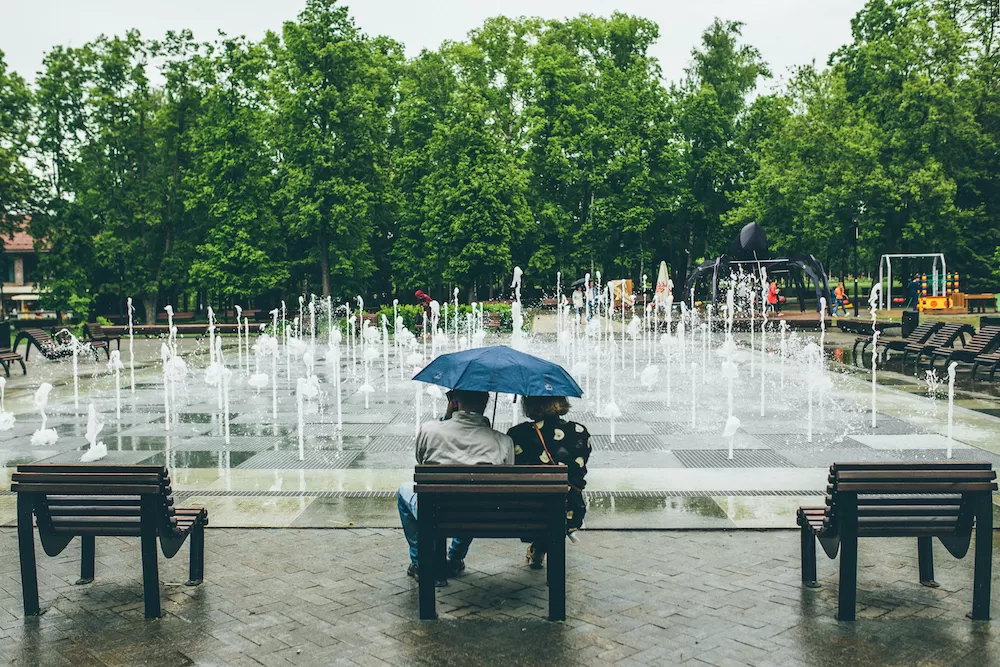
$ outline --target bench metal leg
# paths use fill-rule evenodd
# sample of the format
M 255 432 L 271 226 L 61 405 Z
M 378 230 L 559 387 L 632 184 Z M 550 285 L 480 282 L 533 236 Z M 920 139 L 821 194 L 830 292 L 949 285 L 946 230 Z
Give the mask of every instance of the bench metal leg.
M 844 621 L 855 621 L 856 615 L 858 543 L 857 526 L 857 494 L 844 494 L 842 500 L 841 539 L 840 560 L 839 593 L 837 620 Z
M 939 586 L 934 579 L 934 568 L 932 546 L 932 537 L 928 536 L 917 537 L 918 543 L 918 562 L 920 583 L 925 586 L 935 588 Z
M 157 555 L 156 508 L 152 498 L 143 495 L 141 502 L 141 525 L 140 532 L 145 615 L 146 618 L 158 618 L 162 615 L 161 611 Z
M 95 577 L 96 543 L 95 536 L 81 536 L 81 558 L 80 577 L 75 584 L 80 585 L 92 583 Z
M 812 588 L 819 588 L 817 581 L 817 562 L 816 539 L 808 525 L 801 526 L 801 570 L 802 582 L 805 587 Z
M 418 562 L 419 576 L 418 587 L 419 615 L 421 620 L 437 620 L 435 592 L 435 581 L 437 557 L 436 541 L 433 535 L 430 516 L 432 508 L 421 506 L 418 518 Z
M 17 493 L 17 510 L 18 520 L 17 524 L 23 603 L 25 616 L 32 616 L 41 614 L 38 598 L 38 589 L 32 515 L 33 499 L 30 494 Z
M 204 526 L 199 524 L 193 527 L 189 536 L 190 546 L 189 579 L 187 583 L 188 586 L 196 586 L 202 583 L 204 576 Z
M 547 563 L 547 578 L 549 593 L 549 621 L 565 621 L 566 615 L 566 528 L 565 507 L 564 503 L 556 503 L 552 513 L 552 518 L 549 523 Z
M 974 578 L 972 620 L 990 620 L 992 560 L 993 526 L 993 509 L 991 493 L 983 493 L 977 502 L 976 511 L 976 538 L 974 560 Z

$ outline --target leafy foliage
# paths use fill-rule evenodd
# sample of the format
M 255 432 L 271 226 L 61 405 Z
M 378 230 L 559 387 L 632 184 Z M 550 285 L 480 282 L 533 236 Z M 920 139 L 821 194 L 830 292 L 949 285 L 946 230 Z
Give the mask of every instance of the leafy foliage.
M 224 36 L 204 45 L 183 30 L 152 41 L 134 32 L 50 51 L 33 88 L 7 69 L 0 53 L 0 234 L 30 214 L 30 231 L 47 249 L 40 259 L 47 306 L 79 313 L 117 303 L 126 293 L 143 301 L 147 316 L 183 295 L 222 305 L 260 301 L 265 308 L 304 291 L 383 304 L 421 288 L 441 298 L 457 286 L 465 302 L 507 296 L 513 266 L 525 268 L 526 295 L 594 271 L 638 281 L 665 258 L 677 283 L 696 263 L 725 251 L 737 229 L 750 220 L 763 223 L 775 252 L 811 252 L 835 273 L 874 267 L 883 252 L 945 252 L 969 289 L 985 289 L 1000 279 L 1000 6 L 996 0 L 871 0 L 852 22 L 852 38 L 822 66 L 804 65 L 778 91 L 760 89 L 772 74 L 758 51 L 743 41 L 741 24 L 718 19 L 704 31 L 683 81 L 666 85 L 649 47 L 659 38 L 658 26 L 645 18 L 618 13 L 561 20 L 493 17 L 462 40 L 405 60 L 401 44 L 359 31 L 345 6 L 333 0 L 308 0 L 299 16 L 259 42 Z

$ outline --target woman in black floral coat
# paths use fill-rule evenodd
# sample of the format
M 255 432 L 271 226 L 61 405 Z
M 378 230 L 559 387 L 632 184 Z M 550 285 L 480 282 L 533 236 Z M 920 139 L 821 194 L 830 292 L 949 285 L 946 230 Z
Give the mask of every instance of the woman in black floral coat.
M 567 466 L 570 489 L 567 496 L 567 533 L 571 534 L 581 527 L 586 513 L 586 505 L 582 495 L 586 482 L 587 464 L 591 452 L 590 435 L 586 428 L 581 424 L 563 419 L 571 407 L 565 397 L 523 397 L 522 403 L 525 416 L 531 421 L 514 426 L 508 432 L 515 445 L 515 463 L 524 465 L 563 464 Z M 545 541 L 537 541 L 528 548 L 526 557 L 531 568 L 540 570 L 547 548 Z

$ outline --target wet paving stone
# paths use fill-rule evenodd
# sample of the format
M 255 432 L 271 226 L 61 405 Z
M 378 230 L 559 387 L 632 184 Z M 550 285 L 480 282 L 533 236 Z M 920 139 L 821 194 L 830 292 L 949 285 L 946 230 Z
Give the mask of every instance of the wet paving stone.
M 186 550 L 160 564 L 164 618 L 143 619 L 138 539 L 98 538 L 96 581 L 76 587 L 78 551 L 74 544 L 55 559 L 38 552 L 42 617 L 22 616 L 15 531 L 0 530 L 0 662 L 15 665 L 129 666 L 220 665 L 565 665 L 868 666 L 872 665 L 983 666 L 1000 664 L 1000 632 L 995 623 L 970 621 L 972 559 L 954 560 L 935 543 L 937 590 L 919 586 L 913 539 L 863 539 L 859 555 L 858 621 L 836 622 L 837 562 L 820 559 L 820 589 L 804 589 L 799 582 L 799 541 L 796 531 L 585 531 L 579 545 L 567 548 L 567 621 L 548 623 L 544 573 L 524 567 L 524 545 L 515 540 L 475 540 L 463 575 L 437 591 L 439 621 L 418 621 L 416 583 L 405 574 L 406 546 L 400 530 L 209 529 L 206 536 L 206 581 L 196 589 L 182 585 L 187 575 Z M 994 568 L 1000 567 L 1000 548 L 994 548 Z M 312 502 L 347 502 L 333 497 Z M 1000 613 L 995 595 L 992 614 Z

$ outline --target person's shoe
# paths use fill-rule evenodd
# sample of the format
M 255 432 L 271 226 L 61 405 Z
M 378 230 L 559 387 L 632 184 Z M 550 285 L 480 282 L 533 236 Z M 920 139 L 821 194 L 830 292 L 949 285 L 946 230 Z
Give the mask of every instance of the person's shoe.
M 526 558 L 529 568 L 536 570 L 539 570 L 543 568 L 544 552 L 536 552 L 532 546 L 529 546 L 526 553 Z
M 464 559 L 448 559 L 446 570 L 448 573 L 449 577 L 455 577 L 465 570 L 465 566 Z
M 411 563 L 407 569 L 407 575 L 413 578 L 419 583 L 419 567 L 415 564 Z M 435 587 L 442 587 L 447 586 L 447 579 L 440 579 L 435 581 Z

